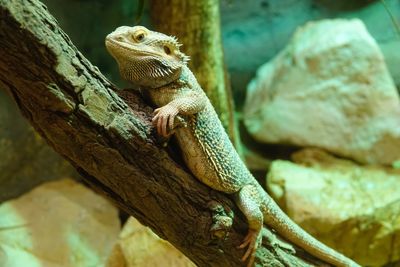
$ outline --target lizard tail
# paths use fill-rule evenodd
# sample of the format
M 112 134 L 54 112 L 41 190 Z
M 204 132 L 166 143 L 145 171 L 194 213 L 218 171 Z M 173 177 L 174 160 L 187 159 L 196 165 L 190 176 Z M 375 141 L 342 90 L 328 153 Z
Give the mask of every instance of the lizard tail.
M 286 215 L 272 199 L 268 194 L 265 209 L 263 212 L 264 218 L 264 223 L 270 226 L 286 239 L 302 248 L 307 252 L 316 257 L 323 260 L 328 263 L 338 267 L 360 267 L 360 265 L 336 251 L 330 248 L 314 238 L 295 223 Z

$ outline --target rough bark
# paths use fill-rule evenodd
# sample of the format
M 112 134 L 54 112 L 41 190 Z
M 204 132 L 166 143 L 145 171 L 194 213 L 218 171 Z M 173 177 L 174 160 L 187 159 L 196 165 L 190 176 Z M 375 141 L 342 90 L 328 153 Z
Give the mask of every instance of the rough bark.
M 123 92 L 118 94 L 116 89 L 73 45 L 66 34 L 60 29 L 55 20 L 47 11 L 44 5 L 36 0 L 0 0 L 0 85 L 11 93 L 23 114 L 50 145 L 70 162 L 95 189 L 111 198 L 124 210 L 137 218 L 144 224 L 149 226 L 160 236 L 166 239 L 182 251 L 199 266 L 241 266 L 240 257 L 243 251 L 236 248 L 247 231 L 243 217 L 228 197 L 201 184 L 179 163 L 179 158 L 173 159 L 156 141 L 150 121 L 151 108 L 145 104 L 139 94 Z M 319 262 L 299 249 L 292 250 L 291 245 L 280 240 L 272 247 L 268 241 L 274 240 L 275 235 L 265 227 L 264 246 L 258 250 L 257 263 L 267 266 L 309 266 L 302 258 L 317 263 Z M 225 237 L 223 228 L 230 232 Z M 233 224 L 229 225 L 232 217 Z
M 240 141 L 234 117 L 234 107 L 231 89 L 227 80 L 225 69 L 220 27 L 220 21 L 219 0 L 213 0 L 191 1 L 189 0 L 150 0 L 152 22 L 158 31 L 178 37 L 179 41 L 184 44 L 182 49 L 191 59 L 189 66 L 195 75 L 200 84 L 210 99 L 223 125 L 237 149 L 240 149 Z

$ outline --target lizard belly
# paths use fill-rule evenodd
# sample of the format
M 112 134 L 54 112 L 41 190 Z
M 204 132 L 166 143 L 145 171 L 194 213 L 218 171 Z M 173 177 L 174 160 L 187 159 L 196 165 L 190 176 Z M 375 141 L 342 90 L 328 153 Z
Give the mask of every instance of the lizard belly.
M 186 164 L 191 171 L 195 177 L 203 183 L 216 190 L 221 191 L 228 193 L 233 193 L 237 191 L 234 189 L 230 190 L 225 186 L 220 183 L 218 175 L 214 167 L 208 158 L 202 147 L 189 128 L 182 128 L 176 130 L 175 136 L 181 149 L 183 158 Z
M 192 172 L 199 180 L 213 189 L 227 193 L 233 193 L 237 192 L 246 184 L 251 180 L 247 179 L 251 176 L 247 169 L 239 157 L 218 119 L 217 115 L 210 105 L 205 110 L 200 112 L 196 115 L 196 119 L 190 122 L 188 127 L 177 129 L 175 135 L 182 151 L 183 157 L 187 165 Z

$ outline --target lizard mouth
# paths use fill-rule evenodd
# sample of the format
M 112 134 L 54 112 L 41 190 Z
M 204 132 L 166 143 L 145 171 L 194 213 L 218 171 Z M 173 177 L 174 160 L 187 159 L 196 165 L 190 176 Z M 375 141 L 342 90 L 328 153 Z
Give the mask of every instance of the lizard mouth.
M 118 48 L 129 52 L 134 54 L 138 56 L 160 56 L 158 53 L 154 52 L 147 51 L 143 50 L 139 50 L 132 47 L 130 44 L 118 41 L 115 40 L 110 38 L 106 38 L 106 46 L 110 53 L 114 52 L 109 48 L 113 47 Z

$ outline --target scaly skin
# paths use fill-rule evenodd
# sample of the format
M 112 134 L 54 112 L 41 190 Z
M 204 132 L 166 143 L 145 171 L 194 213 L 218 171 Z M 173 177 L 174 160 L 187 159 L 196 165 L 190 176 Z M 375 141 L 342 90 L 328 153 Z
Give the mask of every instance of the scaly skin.
M 151 31 L 141 26 L 132 27 L 122 26 L 106 37 L 106 46 L 108 50 L 118 63 L 121 75 L 125 79 L 140 86 L 149 96 L 154 105 L 158 107 L 154 112 L 153 122 L 159 134 L 166 137 L 174 135 L 182 151 L 184 160 L 191 171 L 201 182 L 216 190 L 233 195 L 236 203 L 248 220 L 249 230 L 247 235 L 239 248 L 247 248 L 242 258 L 243 262 L 248 260 L 248 267 L 253 266 L 256 250 L 261 244 L 261 231 L 264 222 L 274 229 L 284 237 L 313 255 L 335 266 L 359 266 L 358 264 L 321 243 L 308 234 L 290 219 L 286 215 L 256 181 L 239 157 L 225 132 L 221 123 L 209 100 L 191 72 L 186 65 L 188 58 L 179 51 L 179 45 L 175 38 L 157 32 Z M 178 127 L 178 118 L 185 121 L 185 127 Z

